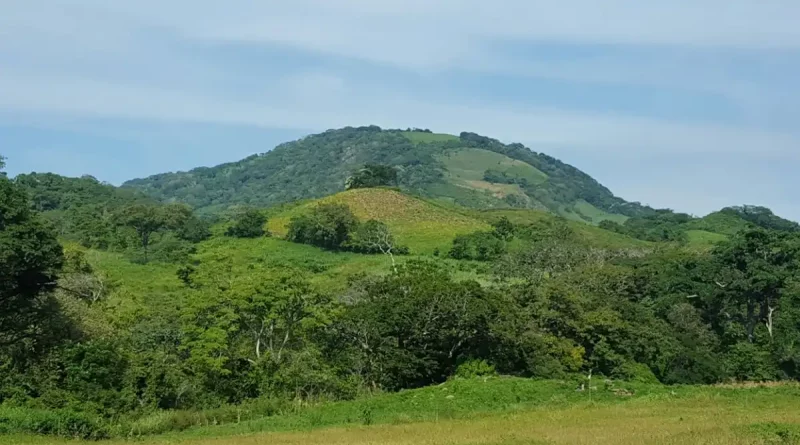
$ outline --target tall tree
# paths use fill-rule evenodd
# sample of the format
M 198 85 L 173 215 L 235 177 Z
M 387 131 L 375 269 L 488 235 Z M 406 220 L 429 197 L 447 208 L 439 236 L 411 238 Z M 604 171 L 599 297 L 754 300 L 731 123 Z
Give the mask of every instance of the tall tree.
M 715 251 L 715 255 L 720 266 L 719 275 L 713 279 L 722 297 L 718 302 L 725 305 L 718 309 L 739 321 L 744 327 L 748 342 L 754 342 L 756 328 L 760 323 L 764 324 L 770 337 L 774 334 L 773 330 L 781 300 L 791 282 L 800 270 L 800 242 L 797 237 L 783 233 L 758 229 L 752 229 L 741 233 Z
M 143 250 L 145 263 L 148 262 L 149 247 L 152 235 L 157 232 L 167 227 L 167 221 L 163 212 L 157 205 L 135 204 L 122 209 L 118 217 L 119 224 L 135 229 L 138 240 Z
M 264 227 L 267 221 L 266 217 L 262 212 L 257 209 L 247 209 L 236 216 L 233 224 L 226 232 L 227 236 L 242 238 L 259 238 L 266 234 Z
M 58 271 L 63 263 L 63 254 L 53 232 L 34 214 L 30 211 L 30 204 L 24 191 L 4 177 L 0 177 L 0 346 L 6 346 L 39 332 L 46 324 L 45 314 L 52 308 L 43 294 L 55 288 Z

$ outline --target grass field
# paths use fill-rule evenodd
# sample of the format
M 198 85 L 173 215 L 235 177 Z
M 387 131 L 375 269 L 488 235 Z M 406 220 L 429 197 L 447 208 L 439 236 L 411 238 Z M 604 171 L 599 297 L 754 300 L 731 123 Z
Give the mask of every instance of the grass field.
M 608 220 L 622 224 L 629 219 L 627 216 L 609 213 L 592 205 L 584 200 L 578 200 L 573 207 L 575 211 L 591 219 L 594 224 L 598 224 L 604 220 Z
M 268 223 L 269 230 L 275 235 L 283 237 L 287 232 L 287 227 L 292 217 L 308 211 L 313 207 L 321 203 L 346 203 L 360 220 L 376 219 L 386 223 L 400 244 L 408 246 L 414 254 L 431 254 L 436 248 L 445 253 L 450 247 L 455 235 L 490 229 L 487 223 L 393 190 L 376 188 L 377 189 L 358 189 L 340 193 L 315 201 L 308 202 L 273 216 Z
M 710 232 L 705 230 L 688 230 L 687 235 L 689 243 L 693 245 L 711 245 L 727 240 L 728 238 L 727 236 L 719 233 Z
M 648 444 L 735 444 L 800 443 L 800 412 L 797 408 L 800 390 L 796 384 L 756 387 L 670 387 L 616 383 L 608 389 L 601 382 L 599 389 L 589 392 L 576 392 L 573 383 L 508 378 L 456 380 L 434 387 L 378 396 L 352 402 L 335 403 L 259 420 L 218 426 L 203 426 L 168 435 L 137 438 L 135 443 L 146 445 L 177 444 L 195 445 L 316 444 Z M 83 442 L 40 437 L 0 436 L 0 443 L 11 445 L 80 444 Z M 110 445 L 129 441 L 108 441 Z

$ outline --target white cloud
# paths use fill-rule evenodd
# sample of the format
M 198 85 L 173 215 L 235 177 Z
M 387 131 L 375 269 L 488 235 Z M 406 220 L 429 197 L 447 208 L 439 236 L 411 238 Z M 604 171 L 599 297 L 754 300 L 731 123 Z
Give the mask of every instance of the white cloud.
M 387 127 L 419 126 L 450 132 L 469 130 L 536 147 L 570 146 L 588 153 L 598 151 L 621 158 L 668 153 L 689 158 L 696 153 L 797 162 L 800 152 L 800 132 L 774 131 L 775 121 L 792 122 L 800 113 L 797 94 L 786 79 L 800 68 L 799 2 L 795 0 L 675 0 L 656 2 L 637 0 L 567 0 L 559 2 L 536 0 L 392 0 L 196 1 L 0 0 L 0 111 L 46 115 L 137 119 L 145 121 L 213 123 L 310 130 L 374 123 Z M 489 100 L 468 103 L 456 94 L 443 94 L 434 99 L 410 86 L 403 89 L 385 79 L 367 79 L 349 64 L 354 59 L 369 62 L 398 75 L 411 75 L 420 83 L 432 77 L 464 72 L 558 79 L 568 82 L 629 85 L 723 95 L 731 101 L 731 106 L 747 116 L 747 126 L 665 121 L 634 114 L 592 113 L 564 107 L 544 108 L 524 98 L 505 105 Z M 242 60 L 232 67 L 217 53 L 242 46 L 290 49 L 336 61 L 328 64 L 311 62 L 301 66 L 282 59 Z M 547 58 L 502 50 L 517 44 L 565 44 L 574 50 L 590 46 L 590 53 Z M 756 76 L 739 73 L 729 54 L 746 54 L 755 67 Z M 248 71 L 261 63 L 270 69 Z
M 532 145 L 567 146 L 638 156 L 667 152 L 679 154 L 704 153 L 738 154 L 755 152 L 766 157 L 800 157 L 800 138 L 789 134 L 704 124 L 673 123 L 638 117 L 583 113 L 532 107 L 506 109 L 484 106 L 433 103 L 383 90 L 366 90 L 346 85 L 343 80 L 329 75 L 309 73 L 281 83 L 249 101 L 231 101 L 197 93 L 187 94 L 166 89 L 108 84 L 79 78 L 75 79 L 38 77 L 29 74 L 0 77 L 0 89 L 8 92 L 0 96 L 0 109 L 78 114 L 86 116 L 131 118 L 148 120 L 198 122 L 260 126 L 270 128 L 323 129 L 372 123 L 387 127 L 420 126 L 455 133 L 468 130 L 495 136 L 508 141 L 522 141 Z M 301 90 L 308 81 L 312 84 L 312 91 L 299 93 L 301 98 L 314 98 L 311 102 L 286 93 L 287 88 Z

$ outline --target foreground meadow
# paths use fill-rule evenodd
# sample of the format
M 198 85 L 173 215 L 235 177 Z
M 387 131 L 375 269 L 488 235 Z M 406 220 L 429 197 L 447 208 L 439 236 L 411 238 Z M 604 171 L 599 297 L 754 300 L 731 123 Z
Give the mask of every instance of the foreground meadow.
M 99 442 L 89 442 L 29 436 L 0 436 L 0 443 L 11 445 L 82 445 L 92 443 L 115 445 L 134 443 L 145 445 L 179 444 L 184 445 L 339 444 L 652 444 L 800 444 L 800 389 L 795 384 L 766 387 L 641 387 L 631 390 L 598 391 L 590 401 L 588 393 L 562 394 L 547 391 L 558 387 L 537 385 L 534 396 L 533 386 L 514 386 L 497 395 L 500 402 L 493 403 L 488 392 L 476 388 L 479 384 L 470 382 L 311 408 L 288 414 L 237 424 L 196 427 L 179 433 Z M 520 390 L 519 402 L 508 403 L 508 394 Z M 495 389 L 510 382 L 494 382 L 487 385 L 487 390 Z

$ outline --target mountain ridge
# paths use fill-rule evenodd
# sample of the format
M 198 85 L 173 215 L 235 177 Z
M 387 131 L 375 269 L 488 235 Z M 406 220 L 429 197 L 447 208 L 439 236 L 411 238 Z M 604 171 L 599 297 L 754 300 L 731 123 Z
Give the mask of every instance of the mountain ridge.
M 397 167 L 400 188 L 408 192 L 473 208 L 526 208 L 545 209 L 568 218 L 596 224 L 607 219 L 624 222 L 624 218 L 651 214 L 651 208 L 619 198 L 588 174 L 551 156 L 536 152 L 518 143 L 504 144 L 495 139 L 464 131 L 458 136 L 432 133 L 428 130 L 386 130 L 374 126 L 330 130 L 278 145 L 273 150 L 213 167 L 202 167 L 183 172 L 165 173 L 126 182 L 123 187 L 136 189 L 162 201 L 186 203 L 206 211 L 214 211 L 234 205 L 249 205 L 263 207 L 305 199 L 321 198 L 344 190 L 345 181 L 352 172 L 370 162 Z

